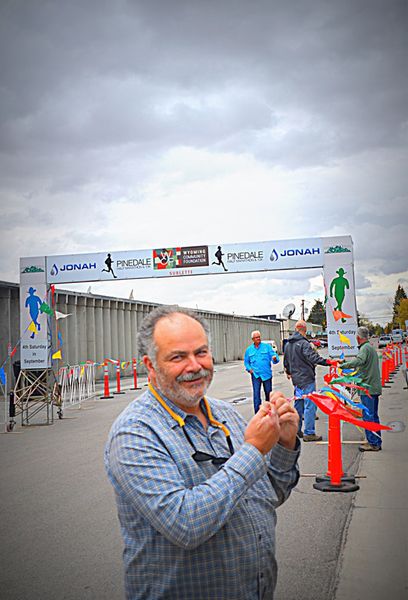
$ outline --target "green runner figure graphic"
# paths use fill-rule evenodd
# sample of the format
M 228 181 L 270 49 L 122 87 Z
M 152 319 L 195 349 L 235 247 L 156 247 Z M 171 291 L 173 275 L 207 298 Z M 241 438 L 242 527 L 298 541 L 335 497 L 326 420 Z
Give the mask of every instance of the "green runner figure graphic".
M 344 276 L 345 272 L 341 266 L 336 272 L 339 276 L 333 279 L 330 285 L 330 297 L 333 297 L 333 288 L 334 290 L 334 294 L 337 304 L 334 310 L 342 311 L 342 305 L 344 301 L 345 297 L 345 290 L 350 288 L 349 282 Z M 346 322 L 346 319 L 342 318 L 342 322 Z

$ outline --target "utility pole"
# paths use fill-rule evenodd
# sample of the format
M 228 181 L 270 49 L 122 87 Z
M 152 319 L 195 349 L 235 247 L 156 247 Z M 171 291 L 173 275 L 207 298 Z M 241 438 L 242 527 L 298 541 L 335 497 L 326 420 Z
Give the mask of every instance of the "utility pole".
M 303 300 L 305 299 L 301 300 L 301 319 L 304 320 L 305 320 L 305 300 Z

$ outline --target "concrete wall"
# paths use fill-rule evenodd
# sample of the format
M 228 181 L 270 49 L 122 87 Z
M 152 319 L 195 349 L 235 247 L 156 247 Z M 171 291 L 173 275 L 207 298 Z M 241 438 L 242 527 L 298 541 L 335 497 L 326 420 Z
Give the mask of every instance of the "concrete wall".
M 71 313 L 70 317 L 58 320 L 57 325 L 64 341 L 64 361 L 72 365 L 88 359 L 102 362 L 106 357 L 126 361 L 137 358 L 137 331 L 145 315 L 155 308 L 156 304 L 69 292 L 56 291 L 56 310 L 65 313 Z M 249 317 L 202 311 L 196 311 L 209 322 L 211 333 L 211 345 L 216 363 L 242 359 L 246 348 L 249 343 L 252 330 L 259 329 L 265 339 L 280 340 L 280 324 Z
M 129 361 L 133 358 L 138 358 L 136 345 L 137 331 L 144 316 L 158 305 L 156 304 L 68 291 L 55 290 L 56 310 L 72 316 L 54 322 L 53 339 L 53 346 L 56 346 L 57 335 L 56 326 L 61 334 L 63 341 L 62 351 L 64 364 L 76 364 L 88 360 L 100 362 L 107 358 Z M 246 348 L 251 342 L 251 332 L 255 329 L 260 329 L 263 339 L 274 339 L 280 347 L 281 333 L 281 323 L 257 318 L 204 311 L 195 311 L 208 320 L 211 332 L 211 342 L 214 358 L 216 363 L 242 359 Z M 0 281 L 0 334 L 2 361 L 7 357 L 7 343 L 10 336 L 13 347 L 19 338 L 19 285 Z M 19 359 L 18 352 L 13 359 Z M 126 374 L 132 373 L 130 367 Z

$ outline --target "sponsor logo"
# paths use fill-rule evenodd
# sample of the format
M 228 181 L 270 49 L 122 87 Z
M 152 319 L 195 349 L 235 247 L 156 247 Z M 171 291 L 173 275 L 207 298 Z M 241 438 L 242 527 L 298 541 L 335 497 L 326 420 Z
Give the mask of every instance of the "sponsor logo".
M 22 271 L 21 272 L 22 274 L 31 273 L 41 273 L 45 271 L 40 267 L 32 265 L 33 266 L 28 267 L 24 267 L 26 268 Z
M 90 263 L 66 263 L 59 267 L 54 263 L 50 271 L 51 276 L 56 276 L 59 272 L 78 271 L 86 270 L 97 269 L 97 264 L 89 262 Z
M 263 261 L 264 257 L 264 253 L 262 250 L 254 251 L 248 251 L 244 250 L 239 252 L 231 252 L 227 253 L 227 263 L 231 263 L 254 262 Z
M 333 253 L 344 253 L 351 252 L 351 250 L 342 246 L 338 245 L 334 246 L 329 247 L 325 252 L 326 254 Z
M 269 258 L 271 262 L 277 261 L 280 257 L 287 258 L 287 257 L 304 256 L 312 255 L 316 254 L 320 254 L 320 248 L 289 248 L 279 252 L 275 249 L 272 249 L 271 253 Z
M 158 270 L 169 269 L 177 268 L 180 264 L 180 260 L 181 248 L 163 248 L 153 250 L 153 261 L 154 269 Z
M 124 260 L 116 260 L 116 267 L 118 271 L 122 270 L 135 269 L 146 269 L 152 267 L 152 257 L 144 257 L 142 258 L 132 258 Z
M 197 267 L 208 266 L 209 262 L 207 246 L 196 246 L 192 247 L 182 247 L 157 249 L 153 250 L 153 265 L 155 270 L 168 269 L 190 268 Z
M 188 267 L 209 266 L 208 246 L 195 246 L 193 247 L 181 247 L 181 267 Z

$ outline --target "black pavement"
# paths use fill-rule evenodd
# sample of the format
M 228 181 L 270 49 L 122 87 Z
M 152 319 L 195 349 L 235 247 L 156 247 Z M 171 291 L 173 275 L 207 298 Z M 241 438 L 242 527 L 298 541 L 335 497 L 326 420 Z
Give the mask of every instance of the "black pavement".
M 2 599 L 76 600 L 81 599 L 115 600 L 123 597 L 121 552 L 122 546 L 112 490 L 103 469 L 103 447 L 110 427 L 117 414 L 136 396 L 145 390 L 146 379 L 140 378 L 142 389 L 106 400 L 89 400 L 79 408 L 66 410 L 63 419 L 49 426 L 16 427 L 15 432 L 0 435 L 1 514 L 0 587 Z M 358 450 L 358 442 L 364 435 L 355 428 L 346 424 L 343 429 L 343 469 L 359 476 L 360 491 L 353 493 L 322 493 L 313 489 L 314 475 L 326 472 L 327 465 L 327 418 L 321 412 L 316 431 L 324 437 L 323 443 L 302 443 L 301 468 L 302 478 L 285 505 L 278 509 L 277 546 L 279 577 L 275 600 L 354 600 L 401 599 L 406 597 L 407 525 L 407 432 L 385 433 L 382 453 L 361 455 Z M 244 371 L 242 361 L 218 366 L 209 394 L 233 403 L 246 419 L 252 415 L 250 378 Z M 399 372 L 391 387 L 385 390 L 381 402 L 382 422 L 407 422 L 408 391 L 403 389 L 405 382 Z M 274 389 L 281 389 L 290 397 L 292 393 L 291 386 L 278 365 L 274 369 Z M 318 368 L 319 382 L 327 369 Z M 127 391 L 132 384 L 130 380 L 122 385 Z

